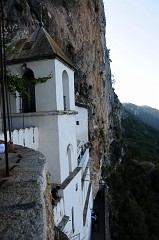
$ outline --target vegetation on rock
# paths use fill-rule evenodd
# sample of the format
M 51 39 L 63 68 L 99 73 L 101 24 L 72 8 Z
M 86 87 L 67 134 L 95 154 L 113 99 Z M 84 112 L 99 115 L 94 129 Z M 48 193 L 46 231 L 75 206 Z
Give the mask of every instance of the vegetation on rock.
M 29 94 L 27 90 L 28 84 L 28 82 L 26 81 L 22 78 L 17 75 L 14 75 L 10 73 L 8 74 L 7 75 L 8 87 L 11 94 L 16 97 L 16 91 L 18 92 L 20 97 L 25 98 L 30 98 Z M 38 83 L 44 83 L 49 79 L 50 79 L 52 75 L 50 73 L 48 76 L 44 77 L 34 78 L 29 80 L 29 86 L 30 85 L 34 86 L 35 85 Z

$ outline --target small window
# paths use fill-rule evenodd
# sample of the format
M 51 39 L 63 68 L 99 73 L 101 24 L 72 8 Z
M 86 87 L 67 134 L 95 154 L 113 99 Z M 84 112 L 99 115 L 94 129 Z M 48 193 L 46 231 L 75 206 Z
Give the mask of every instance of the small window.
M 63 96 L 63 98 L 64 110 L 65 112 L 67 110 L 66 105 L 66 96 Z
M 76 125 L 79 125 L 79 121 L 76 121 Z
M 78 183 L 76 183 L 76 192 L 78 189 Z
M 29 41 L 31 42 L 26 42 L 23 48 L 23 50 L 30 50 L 32 48 L 34 41 Z

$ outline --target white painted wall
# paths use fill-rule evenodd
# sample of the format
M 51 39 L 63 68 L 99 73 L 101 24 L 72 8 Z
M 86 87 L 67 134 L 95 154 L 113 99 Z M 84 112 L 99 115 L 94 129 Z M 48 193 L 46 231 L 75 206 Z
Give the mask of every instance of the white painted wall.
M 80 239 L 85 239 L 90 240 L 91 238 L 91 210 L 93 206 L 92 190 L 91 190 L 88 207 L 87 212 L 87 216 L 85 225 L 83 225 L 83 212 L 85 201 L 83 201 L 83 193 L 86 197 L 87 193 L 88 192 L 83 192 L 83 191 L 86 187 L 88 191 L 89 180 L 90 180 L 88 175 L 87 179 L 86 184 L 83 190 L 81 187 L 81 170 L 72 180 L 67 187 L 63 190 L 63 194 L 65 211 L 64 211 L 66 216 L 69 216 L 70 222 L 69 220 L 65 227 L 64 231 L 70 238 L 75 235 L 80 233 Z M 74 221 L 75 231 L 73 234 L 72 229 L 72 215 L 71 210 L 73 206 L 74 210 Z M 78 188 L 76 191 L 76 186 L 78 183 Z M 56 226 L 56 221 L 55 224 Z
M 88 110 L 85 108 L 80 107 L 76 106 L 75 108 L 78 113 L 76 116 L 76 121 L 79 121 L 79 125 L 76 125 L 76 130 L 77 140 L 79 140 L 83 142 L 83 144 L 88 142 Z
M 82 211 L 83 213 L 81 198 L 81 181 L 80 172 L 79 172 L 70 183 L 64 190 L 64 193 L 63 193 L 65 201 L 65 214 L 70 217 L 70 219 L 71 221 L 68 222 L 64 230 L 67 234 L 69 236 L 75 235 L 83 232 L 82 227 L 83 229 L 83 218 Z M 72 216 L 71 210 L 73 206 L 74 208 L 74 218 L 75 230 L 74 234 L 71 230 L 72 230 Z M 76 184 L 78 184 L 78 189 L 76 192 Z M 81 238 L 82 240 L 82 236 L 80 236 Z
M 64 198 L 62 197 L 58 203 L 56 203 L 58 204 L 54 206 L 54 223 L 56 227 L 60 222 L 61 222 L 63 217 L 65 214 L 64 202 Z
M 24 124 L 24 128 L 30 127 L 33 126 L 38 126 L 39 130 L 39 146 L 37 150 L 38 150 L 43 153 L 46 157 L 48 163 L 48 167 L 49 171 L 51 174 L 51 178 L 52 182 L 59 184 L 61 183 L 61 170 L 59 158 L 59 144 L 58 123 L 58 116 L 56 115 L 52 115 L 52 113 L 48 113 L 47 112 L 43 113 L 29 113 L 25 114 L 25 118 L 23 120 L 23 114 L 17 114 L 12 117 L 12 119 L 13 125 L 15 129 L 22 128 L 23 128 L 23 122 Z
M 23 114 L 16 114 L 12 119 L 13 125 L 15 129 L 22 128 L 24 122 L 24 128 L 34 126 L 38 126 L 39 130 L 39 146 L 38 150 L 42 152 L 46 156 L 48 163 L 48 167 L 51 174 L 51 179 L 53 183 L 61 184 L 69 175 L 69 169 L 68 154 L 67 150 L 69 145 L 71 146 L 72 160 L 72 172 L 77 166 L 77 146 L 75 128 L 75 115 L 71 114 L 57 115 L 51 112 L 42 112 L 40 113 L 26 113 L 23 120 Z
M 75 123 L 75 115 L 59 115 L 58 118 L 59 139 L 59 160 L 61 164 L 61 181 L 64 181 L 65 179 L 69 174 L 69 162 L 68 147 L 70 148 L 72 164 L 72 172 L 77 166 L 77 144 L 76 140 Z
M 62 195 L 61 193 L 62 198 L 60 202 L 54 208 L 54 214 L 59 216 L 57 218 L 55 215 L 55 225 L 57 226 L 62 219 L 63 216 L 65 215 L 69 217 L 69 220 L 66 225 L 64 229 L 64 231 L 70 238 L 80 233 L 80 239 L 84 239 L 91 240 L 91 211 L 93 207 L 93 205 L 92 188 L 90 194 L 90 195 L 87 212 L 85 225 L 83 225 L 83 212 L 87 194 L 90 181 L 90 172 L 88 167 L 84 183 L 81 186 L 81 180 L 87 164 L 88 163 L 89 155 L 89 151 L 86 151 L 80 165 L 81 169 L 78 173 L 64 189 L 59 191 L 62 191 Z M 73 234 L 72 229 L 72 215 L 71 210 L 73 206 L 74 210 L 74 219 L 75 231 Z M 62 202 L 63 204 L 64 202 L 64 210 L 63 207 Z M 78 189 L 76 188 L 78 185 Z
M 57 110 L 57 100 L 58 94 L 56 91 L 55 72 L 55 60 L 50 59 L 48 60 L 44 60 L 29 62 L 27 64 L 28 68 L 30 68 L 34 73 L 35 78 L 41 77 L 45 77 L 51 74 L 51 79 L 49 79 L 44 83 L 42 83 L 36 84 L 35 89 L 36 107 L 36 111 L 50 111 Z

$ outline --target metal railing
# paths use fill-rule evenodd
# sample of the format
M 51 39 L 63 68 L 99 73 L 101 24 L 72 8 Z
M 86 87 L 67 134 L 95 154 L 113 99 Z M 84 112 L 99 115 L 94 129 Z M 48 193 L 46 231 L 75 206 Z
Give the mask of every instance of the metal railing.
M 71 237 L 68 238 L 71 240 L 80 240 L 80 233 L 79 233 L 75 235 L 74 235 Z

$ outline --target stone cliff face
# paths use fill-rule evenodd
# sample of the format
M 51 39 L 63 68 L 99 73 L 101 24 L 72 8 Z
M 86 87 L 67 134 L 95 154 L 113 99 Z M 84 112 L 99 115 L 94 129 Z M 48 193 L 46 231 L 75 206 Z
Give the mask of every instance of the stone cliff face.
M 77 68 L 75 75 L 75 91 L 76 101 L 88 104 L 89 110 L 89 135 L 91 150 L 91 156 L 92 176 L 95 193 L 98 188 L 98 181 L 100 178 L 102 162 L 109 160 L 110 130 L 110 123 L 109 118 L 111 110 L 111 100 L 110 102 L 112 88 L 111 81 L 111 74 L 109 60 L 109 52 L 106 47 L 105 32 L 105 24 L 106 26 L 103 2 L 102 0 L 48 0 L 47 1 L 41 0 L 26 0 L 22 1 L 18 0 L 8 0 L 5 5 L 6 23 L 6 34 L 8 41 L 19 38 L 24 38 L 37 28 L 42 15 L 42 20 L 46 29 L 53 38 L 62 49 Z

